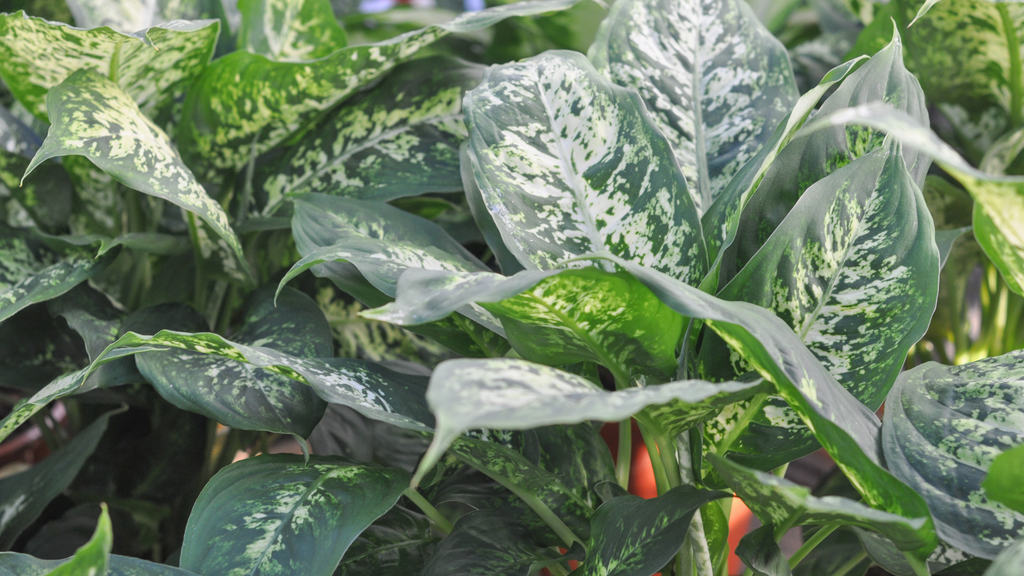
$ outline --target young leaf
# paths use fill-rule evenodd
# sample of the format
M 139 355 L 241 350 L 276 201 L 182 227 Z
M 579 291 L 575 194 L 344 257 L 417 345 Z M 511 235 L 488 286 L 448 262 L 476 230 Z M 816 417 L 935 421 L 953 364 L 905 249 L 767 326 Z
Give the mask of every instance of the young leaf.
M 323 415 L 326 405 L 310 387 L 285 376 L 251 368 L 245 364 L 212 355 L 173 350 L 138 354 L 135 358 L 138 369 L 164 399 L 180 408 L 201 414 L 233 428 L 295 434 L 306 439 Z M 286 290 L 275 299 L 269 286 L 252 295 L 245 313 L 245 321 L 232 338 L 239 343 L 259 346 L 286 353 L 299 358 L 332 357 L 333 343 L 329 325 L 315 302 L 296 290 Z
M 209 20 L 192 22 L 177 21 L 159 25 L 131 34 L 123 34 L 106 27 L 85 30 L 28 16 L 22 12 L 0 15 L 0 75 L 20 103 L 39 119 L 46 120 L 51 104 L 47 99 L 47 91 L 65 81 L 74 71 L 89 68 L 108 78 L 135 102 L 142 113 L 163 124 L 166 120 L 159 115 L 181 97 L 192 82 L 206 67 L 213 52 L 219 29 L 218 23 Z
M 501 511 L 491 510 L 479 510 L 462 516 L 456 523 L 453 532 L 439 544 L 429 562 L 420 574 L 424 576 L 472 575 L 505 576 L 527 576 L 532 573 L 531 566 L 534 562 L 545 562 L 557 556 L 549 549 L 542 548 L 534 543 L 527 528 L 520 522 Z
M 344 29 L 337 22 L 329 0 L 242 0 L 237 7 L 242 15 L 237 42 L 238 49 L 265 56 L 271 60 L 286 61 L 312 60 L 326 56 L 348 44 Z
M 925 547 L 935 535 L 924 517 L 911 519 L 871 508 L 853 500 L 834 496 L 816 497 L 811 495 L 811 490 L 774 475 L 750 469 L 712 453 L 706 456 L 726 483 L 765 524 L 786 525 L 790 526 L 836 524 L 860 526 L 880 533 L 887 537 L 901 550 L 912 550 Z
M 408 485 L 408 475 L 402 471 L 369 465 L 357 465 L 338 457 L 311 456 L 307 465 L 301 456 L 280 454 L 259 456 L 241 461 L 224 468 L 210 480 L 196 501 L 186 527 L 180 562 L 181 567 L 201 574 L 238 573 L 266 576 L 277 574 L 301 574 L 313 576 L 330 576 L 351 544 L 361 532 L 393 506 Z
M 333 576 L 360 576 L 371 574 L 378 576 L 406 576 L 412 574 L 421 574 L 424 566 L 433 553 L 437 539 L 432 534 L 432 528 L 426 516 L 414 512 L 396 504 L 392 509 L 379 518 L 359 535 L 346 552 Z
M 60 156 L 75 155 L 85 156 L 92 162 L 126 186 L 168 201 L 202 218 L 222 238 L 217 242 L 233 252 L 244 272 L 248 275 L 248 265 L 239 242 L 222 207 L 210 197 L 184 164 L 166 134 L 142 114 L 138 106 L 113 82 L 89 69 L 75 71 L 47 94 L 48 112 L 52 125 L 43 144 L 27 169 L 26 175 L 48 159 Z
M 272 61 L 263 56 L 240 51 L 219 59 L 204 72 L 191 87 L 185 102 L 179 141 L 187 162 L 198 169 L 201 178 L 207 178 L 222 170 L 238 170 L 247 164 L 253 154 L 259 155 L 282 143 L 294 134 L 314 124 L 325 112 L 360 88 L 368 85 L 424 47 L 450 34 L 481 29 L 509 17 L 563 10 L 575 4 L 578 0 L 533 0 L 466 13 L 447 23 L 433 25 L 375 44 L 345 47 L 317 61 L 297 63 Z
M 384 201 L 431 192 L 456 192 L 462 189 L 458 151 L 459 142 L 467 136 L 462 119 L 462 100 L 465 91 L 479 83 L 483 68 L 448 57 L 437 56 L 401 65 L 374 88 L 351 98 L 309 133 L 279 161 L 256 173 L 256 185 L 267 197 L 264 213 L 271 214 L 286 197 L 303 192 L 315 192 L 361 199 Z
M 108 560 L 106 576 L 199 576 L 194 573 L 170 566 L 135 558 L 110 554 Z M 25 554 L 10 552 L 0 553 L 0 576 L 47 576 L 63 564 L 69 563 L 70 559 L 52 560 L 44 560 Z M 75 569 L 80 569 L 80 565 L 75 565 Z M 77 576 L 81 573 L 73 573 Z
M 761 24 L 743 0 L 632 0 L 614 3 L 588 53 L 596 68 L 613 82 L 639 91 L 654 122 L 670 142 L 699 211 L 703 214 L 738 170 L 767 142 L 799 96 L 785 47 Z M 716 26 L 705 26 L 712 20 Z
M 975 556 L 993 558 L 1014 540 L 1024 537 L 1024 513 L 1016 512 L 989 498 L 982 486 L 987 470 L 996 456 L 1024 442 L 1024 430 L 1020 424 L 1024 413 L 1024 388 L 1021 384 L 1024 353 L 1020 351 L 959 366 L 943 366 L 929 362 L 902 374 L 887 398 L 882 438 L 886 461 L 892 473 L 918 491 L 927 501 L 935 519 L 936 529 L 943 540 Z
M 0 479 L 0 549 L 7 550 L 11 548 L 22 531 L 31 526 L 52 500 L 63 492 L 73 481 L 82 467 L 95 450 L 113 412 L 108 412 L 98 418 L 66 444 L 49 456 L 26 471 Z
M 529 269 L 550 269 L 569 258 L 597 251 L 608 251 L 696 285 L 708 269 L 699 217 L 685 180 L 675 163 L 664 160 L 672 156 L 671 146 L 649 118 L 644 103 L 635 92 L 610 84 L 578 52 L 548 52 L 529 60 L 488 69 L 481 85 L 465 95 L 466 121 L 470 136 L 467 152 L 472 161 L 475 180 L 508 248 Z
M 582 576 L 649 576 L 664 566 L 681 548 L 694 512 L 703 504 L 728 495 L 726 493 L 699 490 L 689 486 L 679 486 L 654 499 L 644 500 L 635 496 L 625 496 L 614 498 L 603 504 L 595 513 L 591 521 L 591 536 L 587 546 L 588 556 L 577 571 Z
M 79 576 L 85 574 L 90 575 L 94 574 L 101 575 L 107 575 L 110 559 L 110 554 L 113 544 L 113 531 L 106 504 L 101 504 L 101 512 L 96 529 L 91 539 L 84 545 L 78 549 L 70 560 L 61 564 L 47 573 L 46 576 Z
M 1019 476 L 1024 467 L 1024 444 L 1010 449 L 1002 453 L 993 460 L 989 467 L 988 473 L 982 485 L 988 498 L 1001 503 L 1018 512 L 1024 514 L 1024 489 L 1021 485 Z
M 735 552 L 753 572 L 757 576 L 792 576 L 792 571 L 783 552 L 776 541 L 774 534 L 776 528 L 775 524 L 768 523 L 744 535 L 738 545 Z

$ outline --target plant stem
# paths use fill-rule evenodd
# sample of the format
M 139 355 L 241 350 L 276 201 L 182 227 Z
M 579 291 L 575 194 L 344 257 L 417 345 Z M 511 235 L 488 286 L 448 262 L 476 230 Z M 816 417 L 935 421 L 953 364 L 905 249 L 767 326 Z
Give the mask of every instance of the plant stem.
M 616 479 L 620 486 L 628 491 L 631 463 L 632 442 L 631 425 L 631 419 L 628 418 L 618 423 L 618 430 L 619 434 L 618 447 L 616 462 Z
M 559 564 L 552 564 L 547 566 L 548 571 L 554 576 L 568 576 L 568 572 Z
M 930 576 L 930 572 L 927 567 L 926 563 L 918 559 L 909 552 L 904 552 L 904 556 L 914 571 L 915 576 Z
M 799 518 L 803 511 L 802 509 L 797 509 L 782 523 L 776 526 L 774 532 L 774 538 L 777 544 L 795 523 Z
M 509 481 L 503 477 L 482 466 L 473 466 L 478 470 L 497 482 L 517 496 L 535 512 L 563 541 L 566 548 L 570 548 L 573 542 L 584 543 L 547 505 L 534 494 L 525 490 L 517 484 Z
M 442 514 L 427 501 L 416 489 L 409 487 L 402 493 L 410 500 L 436 525 L 438 529 L 446 535 L 450 534 L 453 528 L 453 524 Z
M 809 554 L 818 545 L 838 528 L 840 524 L 829 524 L 822 527 L 814 534 L 790 557 L 789 562 L 790 567 L 793 568 Z
M 715 447 L 714 452 L 722 457 L 727 452 L 766 402 L 768 397 L 767 393 L 761 393 L 752 398 L 750 403 L 734 424 L 720 443 Z
M 862 549 L 859 553 L 837 569 L 833 576 L 845 576 L 847 573 L 858 565 L 867 557 L 867 552 Z
M 1015 24 L 1006 5 L 996 4 L 1007 42 L 1010 79 L 1009 77 L 1010 101 L 1011 127 L 1015 127 L 1022 122 L 1022 108 L 1024 108 L 1024 93 L 1022 85 L 1022 65 L 1018 38 Z
M 641 434 L 652 465 L 652 470 L 654 474 L 658 493 L 660 495 L 668 491 L 671 487 L 660 453 L 660 448 L 650 430 L 641 425 Z
M 689 527 L 689 532 L 692 548 L 693 546 L 693 557 L 697 576 L 714 576 L 714 570 L 706 535 L 704 529 L 700 510 L 698 509 L 695 513 Z

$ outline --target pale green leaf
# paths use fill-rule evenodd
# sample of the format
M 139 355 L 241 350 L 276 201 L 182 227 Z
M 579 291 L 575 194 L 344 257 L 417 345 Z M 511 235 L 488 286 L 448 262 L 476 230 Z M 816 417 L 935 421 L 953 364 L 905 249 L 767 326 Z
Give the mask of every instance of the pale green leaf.
M 198 576 L 191 572 L 170 566 L 135 558 L 110 554 L 108 558 L 108 570 L 105 576 Z M 52 570 L 69 561 L 69 559 L 55 560 L 42 560 L 26 554 L 7 552 L 0 554 L 0 576 L 48 576 Z
M 770 139 L 799 96 L 785 47 L 757 19 L 744 0 L 628 0 L 614 3 L 588 53 L 596 68 L 613 82 L 640 91 L 654 122 L 669 140 L 699 211 L 703 214 L 741 167 Z
M 328 55 L 347 44 L 347 35 L 336 19 L 329 0 L 242 0 L 237 4 L 242 16 L 237 42 L 238 49 L 265 56 L 273 60 L 284 61 L 300 61 L 317 59 Z
M 983 487 L 991 500 L 1001 502 L 1015 511 L 1024 513 L 1024 488 L 1020 484 L 1018 476 L 1020 471 L 1024 469 L 1024 444 L 1006 451 L 995 458 L 989 468 Z
M 76 551 L 73 557 L 68 561 L 47 572 L 46 576 L 90 576 L 94 574 L 98 576 L 108 574 L 110 554 L 113 544 L 113 531 L 106 504 L 101 504 L 101 512 L 96 529 L 91 539 Z

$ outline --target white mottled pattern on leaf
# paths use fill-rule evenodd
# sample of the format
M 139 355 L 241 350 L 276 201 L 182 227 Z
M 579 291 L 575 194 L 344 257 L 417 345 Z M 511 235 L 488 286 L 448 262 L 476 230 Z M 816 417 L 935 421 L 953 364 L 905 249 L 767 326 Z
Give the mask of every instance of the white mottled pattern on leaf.
M 326 56 L 347 44 L 347 38 L 344 30 L 336 20 L 329 0 L 242 0 L 238 7 L 242 14 L 242 19 L 238 42 L 239 49 L 266 56 L 274 60 L 287 61 L 310 60 Z
M 154 118 L 184 94 L 189 85 L 203 70 L 211 58 L 220 25 L 216 21 L 170 22 L 129 35 L 104 28 L 85 30 L 28 16 L 20 13 L 0 15 L 0 74 L 15 96 L 29 111 L 41 119 L 47 119 L 46 91 L 62 82 L 77 69 L 90 68 L 114 80 L 139 106 L 144 113 Z
M 481 85 L 466 95 L 466 120 L 470 133 L 468 152 L 473 162 L 475 178 L 487 206 L 509 248 L 527 269 L 551 269 L 567 258 L 604 250 L 695 285 L 708 268 L 698 214 L 666 140 L 652 123 L 638 94 L 607 82 L 578 52 L 547 52 L 528 61 L 489 68 Z
M 58 86 L 51 89 L 47 96 L 51 127 L 46 139 L 27 170 L 26 175 L 49 158 L 71 155 L 84 156 L 126 186 L 169 201 L 202 218 L 221 237 L 214 241 L 222 245 L 226 252 L 233 252 L 243 271 L 248 266 L 240 244 L 222 207 L 210 197 L 184 164 L 167 135 L 140 111 L 134 101 L 110 80 L 89 69 L 83 69 L 74 73 Z
M 590 50 L 590 58 L 598 69 L 614 83 L 639 90 L 655 122 L 670 142 L 699 210 L 704 213 L 741 166 L 763 146 L 799 96 L 785 47 L 759 22 L 743 0 L 628 0 L 615 3 Z

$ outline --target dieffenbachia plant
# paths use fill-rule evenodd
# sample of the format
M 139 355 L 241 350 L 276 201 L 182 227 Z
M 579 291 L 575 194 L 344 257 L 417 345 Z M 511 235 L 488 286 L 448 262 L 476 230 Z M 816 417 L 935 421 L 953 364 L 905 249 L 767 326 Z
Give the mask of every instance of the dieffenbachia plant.
M 349 43 L 362 32 L 338 20 L 328 0 L 68 1 L 77 27 L 18 13 L 0 15 L 0 282 L 0 386 L 18 391 L 0 421 L 0 441 L 36 423 L 54 449 L 44 462 L 0 482 L 0 574 L 222 575 L 508 575 L 727 576 L 729 495 L 739 496 L 763 523 L 735 549 L 752 574 L 861 574 L 875 563 L 895 574 L 1009 572 L 1024 540 L 1024 498 L 1011 480 L 1023 441 L 1024 373 L 1019 352 L 958 366 L 924 365 L 902 372 L 908 352 L 926 332 L 940 292 L 939 273 L 962 229 L 937 232 L 929 203 L 940 168 L 974 198 L 974 235 L 1011 283 L 1024 251 L 1017 232 L 1024 179 L 1014 175 L 1020 61 L 977 48 L 948 57 L 990 56 L 971 64 L 1008 81 L 979 88 L 977 77 L 941 76 L 920 50 L 958 0 L 939 2 L 912 27 L 866 28 L 859 56 L 837 66 L 801 94 L 785 45 L 743 0 L 619 0 L 607 9 L 584 0 L 510 2 L 413 29 L 388 23 L 375 44 Z M 781 477 L 788 463 L 821 447 L 835 460 L 847 492 L 822 494 Z M 629 494 L 634 420 L 654 473 L 657 497 L 646 501 Z M 544 51 L 513 62 L 479 62 L 485 56 L 554 45 L 590 49 Z M 961 93 L 940 88 L 961 81 L 988 95 L 963 114 Z M 929 130 L 931 108 L 952 120 L 951 145 Z M 787 557 L 779 541 L 794 526 L 808 530 L 805 544 Z M 591 38 L 561 27 L 566 18 L 595 14 Z M 604 422 L 620 423 L 615 456 L 597 431 Z M 976 14 L 989 24 L 1016 7 L 986 3 Z M 267 454 L 272 444 L 291 435 L 303 455 Z M 1016 27 L 980 30 L 1012 45 Z

